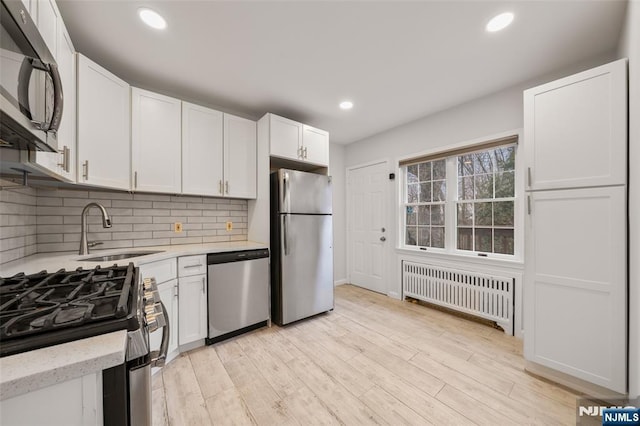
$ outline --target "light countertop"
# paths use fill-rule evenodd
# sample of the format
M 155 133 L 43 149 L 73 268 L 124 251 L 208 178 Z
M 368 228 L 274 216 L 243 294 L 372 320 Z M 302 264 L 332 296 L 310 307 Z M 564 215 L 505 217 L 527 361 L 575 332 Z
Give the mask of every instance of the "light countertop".
M 86 269 L 93 268 L 99 265 L 106 267 L 116 264 L 123 265 L 133 262 L 136 266 L 174 257 L 230 251 L 259 249 L 268 248 L 264 244 L 248 241 L 214 243 L 142 247 L 138 248 L 125 248 L 106 250 L 94 250 L 88 255 L 79 256 L 76 252 L 42 253 L 30 256 L 0 265 L 0 277 L 9 277 L 21 272 L 28 274 L 35 273 L 45 270 L 49 272 L 54 272 L 63 268 L 67 270 L 74 270 L 79 267 Z M 107 262 L 90 262 L 82 259 L 92 258 L 96 256 L 121 253 L 150 251 L 160 249 L 160 253 Z
M 121 330 L 114 332 L 95 336 L 66 343 L 47 347 L 0 358 L 0 401 L 35 390 L 80 377 L 124 363 L 127 340 L 127 330 Z
M 126 349 L 127 335 L 126 329 L 114 332 L 0 358 L 0 401 L 48 386 L 109 368 L 124 362 Z M 0 265 L 0 277 L 8 277 L 21 272 L 28 274 L 43 271 L 54 272 L 61 269 L 72 270 L 79 268 L 93 268 L 99 265 L 106 267 L 114 264 L 123 265 L 133 262 L 137 266 L 174 257 L 232 251 L 268 248 L 264 244 L 248 241 L 233 242 L 198 244 L 192 244 L 109 250 L 102 251 L 96 250 L 87 255 L 81 256 L 72 252 L 38 254 Z M 90 262 L 82 259 L 103 255 L 160 249 L 160 253 L 107 262 Z

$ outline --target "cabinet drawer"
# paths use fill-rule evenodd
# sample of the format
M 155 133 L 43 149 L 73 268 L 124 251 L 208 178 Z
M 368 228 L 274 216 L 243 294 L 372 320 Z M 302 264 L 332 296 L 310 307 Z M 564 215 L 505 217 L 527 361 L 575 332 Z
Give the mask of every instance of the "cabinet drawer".
M 186 256 L 178 258 L 178 276 L 183 277 L 202 274 L 206 274 L 207 270 L 206 266 L 206 255 L 198 255 L 194 256 Z
M 139 265 L 139 268 L 142 278 L 155 278 L 158 284 L 177 278 L 177 267 L 175 258 L 173 258 L 164 260 L 141 265 Z

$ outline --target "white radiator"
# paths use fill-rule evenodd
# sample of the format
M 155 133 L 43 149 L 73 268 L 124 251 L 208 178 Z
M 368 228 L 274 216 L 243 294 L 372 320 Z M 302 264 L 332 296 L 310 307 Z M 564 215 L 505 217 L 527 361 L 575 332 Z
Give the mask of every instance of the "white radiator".
M 506 276 L 458 270 L 452 268 L 429 265 L 404 260 L 402 264 L 402 276 L 404 297 L 410 297 L 473 315 L 496 322 L 507 333 L 514 335 L 514 294 L 515 278 Z

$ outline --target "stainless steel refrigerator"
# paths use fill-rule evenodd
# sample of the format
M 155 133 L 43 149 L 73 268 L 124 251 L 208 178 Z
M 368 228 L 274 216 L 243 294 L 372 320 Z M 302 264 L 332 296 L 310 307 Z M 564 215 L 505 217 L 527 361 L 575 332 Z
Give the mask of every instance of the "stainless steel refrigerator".
M 332 185 L 330 176 L 285 169 L 281 169 L 271 174 L 271 250 L 272 254 L 271 277 L 272 320 L 277 324 L 282 325 L 334 309 L 332 199 Z

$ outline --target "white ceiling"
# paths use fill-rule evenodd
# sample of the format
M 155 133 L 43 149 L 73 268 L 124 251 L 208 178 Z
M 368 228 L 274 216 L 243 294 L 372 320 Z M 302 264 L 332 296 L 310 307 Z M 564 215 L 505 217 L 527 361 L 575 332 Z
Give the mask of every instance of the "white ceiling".
M 595 1 L 424 1 L 420 2 L 312 1 L 119 1 L 57 0 L 77 50 L 135 85 L 257 119 L 268 111 L 330 131 L 332 142 L 346 144 L 421 117 L 499 90 L 614 49 L 617 44 L 627 3 L 615 0 Z M 161 13 L 168 22 L 168 29 L 160 31 L 144 26 L 135 12 L 143 5 Z M 499 33 L 486 33 L 483 27 L 491 17 L 503 11 L 514 11 L 515 19 L 511 26 Z M 351 99 L 356 105 L 351 111 L 339 110 L 338 102 Z

